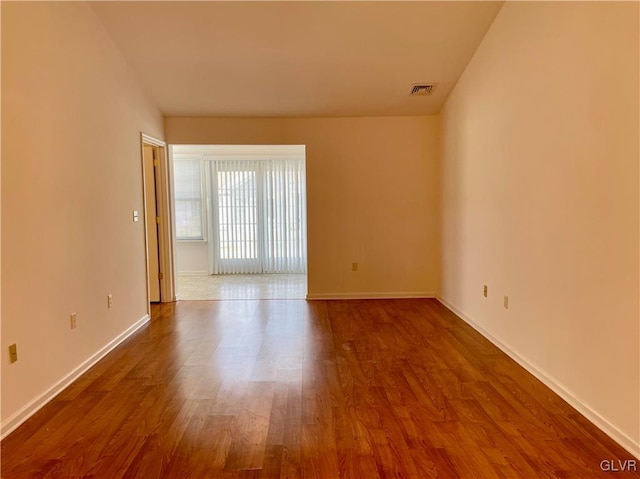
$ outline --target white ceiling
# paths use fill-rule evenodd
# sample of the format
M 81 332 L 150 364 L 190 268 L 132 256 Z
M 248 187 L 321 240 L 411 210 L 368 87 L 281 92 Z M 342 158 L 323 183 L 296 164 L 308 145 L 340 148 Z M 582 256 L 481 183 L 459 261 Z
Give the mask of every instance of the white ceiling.
M 365 2 L 269 2 L 181 2 L 147 1 L 143 2 L 91 2 L 92 7 L 165 116 L 217 116 L 221 117 L 292 116 L 347 116 L 420 115 L 437 113 L 475 51 L 503 2 Z M 415 97 L 408 96 L 413 83 L 438 83 L 431 96 Z

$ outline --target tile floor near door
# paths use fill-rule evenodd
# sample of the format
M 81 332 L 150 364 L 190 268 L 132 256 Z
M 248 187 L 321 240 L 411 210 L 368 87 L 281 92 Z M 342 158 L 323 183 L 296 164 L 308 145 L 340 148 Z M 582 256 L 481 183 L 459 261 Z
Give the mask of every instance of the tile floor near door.
M 239 275 L 199 275 L 177 276 L 177 300 L 203 300 L 262 299 L 305 299 L 307 290 L 307 274 L 241 274 Z

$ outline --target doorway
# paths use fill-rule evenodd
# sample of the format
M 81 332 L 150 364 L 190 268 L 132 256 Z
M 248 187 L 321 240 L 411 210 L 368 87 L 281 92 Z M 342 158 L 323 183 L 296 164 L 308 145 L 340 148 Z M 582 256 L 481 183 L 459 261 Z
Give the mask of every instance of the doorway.
M 200 145 L 196 146 L 174 145 L 171 149 L 174 184 L 174 209 L 175 213 L 177 292 L 178 299 L 305 299 L 307 287 L 306 228 L 306 184 L 305 149 L 303 145 Z
M 144 213 L 147 287 L 148 302 L 168 302 L 175 301 L 175 288 L 173 276 L 173 262 L 170 206 L 168 190 L 169 174 L 165 143 L 142 133 L 141 138 L 142 160 Z

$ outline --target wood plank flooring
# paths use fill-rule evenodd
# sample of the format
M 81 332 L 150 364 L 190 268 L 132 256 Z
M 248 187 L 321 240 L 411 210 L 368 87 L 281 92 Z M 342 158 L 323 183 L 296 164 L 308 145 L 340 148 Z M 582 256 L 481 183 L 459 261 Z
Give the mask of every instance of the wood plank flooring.
M 434 300 L 317 301 L 267 301 L 184 301 L 152 307 L 152 321 L 117 348 L 1 443 L 3 479 L 44 478 L 196 478 L 431 479 L 556 478 L 571 479 L 640 477 L 639 472 L 604 472 L 600 461 L 634 458 L 466 324 Z

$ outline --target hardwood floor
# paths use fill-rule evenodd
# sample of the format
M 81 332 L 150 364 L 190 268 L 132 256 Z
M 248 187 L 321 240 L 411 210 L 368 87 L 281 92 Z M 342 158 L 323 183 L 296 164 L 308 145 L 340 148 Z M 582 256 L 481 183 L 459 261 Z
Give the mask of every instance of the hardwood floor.
M 600 461 L 634 459 L 625 451 L 524 370 L 435 300 L 403 300 L 308 302 L 276 301 L 181 302 L 152 307 L 152 321 L 110 354 L 2 442 L 2 478 L 198 478 L 315 478 L 319 479 L 432 478 L 555 478 L 570 479 L 640 477 L 637 472 L 602 472 Z

